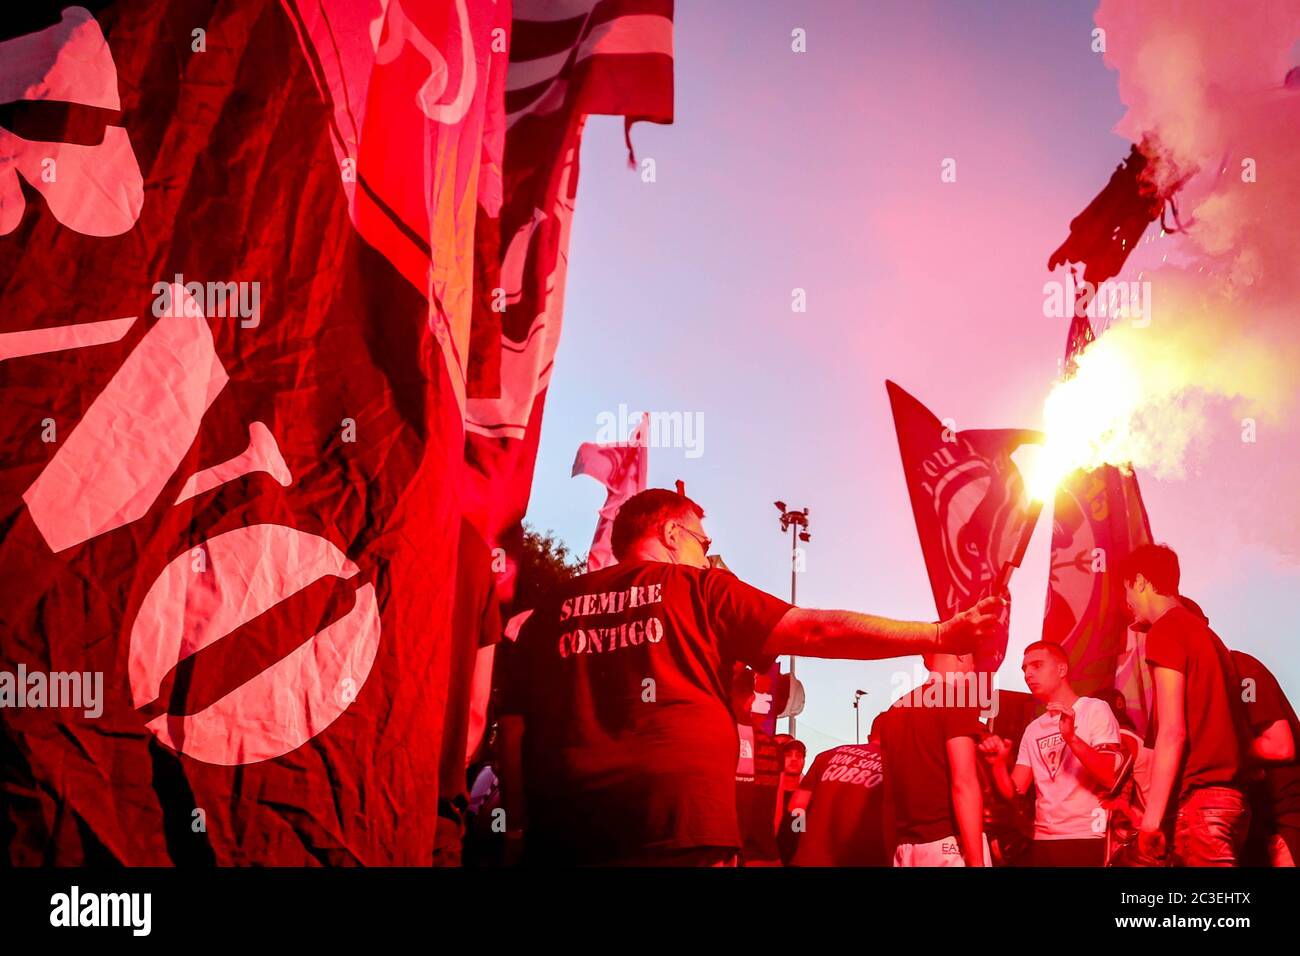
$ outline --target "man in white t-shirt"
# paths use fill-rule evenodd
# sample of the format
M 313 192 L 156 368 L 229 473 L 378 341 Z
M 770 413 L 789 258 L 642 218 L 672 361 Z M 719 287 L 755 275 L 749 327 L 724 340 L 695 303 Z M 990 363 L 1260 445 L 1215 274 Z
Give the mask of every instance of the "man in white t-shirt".
M 1035 789 L 1035 829 L 1032 858 L 1034 866 L 1104 866 L 1106 813 L 1100 799 L 1113 787 L 1122 762 L 1118 725 L 1108 704 L 1100 700 L 1076 695 L 1068 680 L 1069 660 L 1060 645 L 1041 641 L 1026 647 L 1022 667 L 1026 683 L 1033 696 L 1046 706 L 1046 712 L 1026 726 L 1013 767 L 1011 767 L 1011 742 L 993 735 L 981 743 L 981 752 L 990 759 L 993 778 L 999 792 L 1008 800 L 1028 792 L 1031 783 Z

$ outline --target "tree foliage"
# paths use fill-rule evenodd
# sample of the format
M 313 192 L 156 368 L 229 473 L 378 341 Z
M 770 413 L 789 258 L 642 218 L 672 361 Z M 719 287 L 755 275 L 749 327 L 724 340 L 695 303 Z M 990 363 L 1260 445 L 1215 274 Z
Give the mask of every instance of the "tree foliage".
M 522 545 L 519 551 L 518 567 L 514 605 L 514 612 L 535 608 L 543 598 L 564 582 L 586 571 L 586 558 L 575 554 L 549 530 L 544 533 L 525 523 L 522 529 Z

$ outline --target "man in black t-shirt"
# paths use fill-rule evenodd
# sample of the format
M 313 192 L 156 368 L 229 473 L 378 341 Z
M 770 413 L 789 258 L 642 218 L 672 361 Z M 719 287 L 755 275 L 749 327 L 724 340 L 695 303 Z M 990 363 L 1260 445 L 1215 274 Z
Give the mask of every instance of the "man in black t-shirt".
M 924 657 L 931 679 L 895 702 L 885 716 L 881 732 L 886 784 L 886 802 L 892 809 L 894 865 L 901 867 L 978 867 L 991 865 L 989 846 L 983 832 L 983 800 L 977 760 L 977 742 L 984 733 L 972 656 L 940 653 Z
M 1237 679 L 1242 683 L 1242 697 L 1252 736 L 1248 753 L 1252 763 L 1263 767 L 1263 778 L 1250 787 L 1252 809 L 1251 844 L 1258 842 L 1268 863 L 1275 867 L 1294 867 L 1300 858 L 1300 765 L 1296 759 L 1296 743 L 1300 736 L 1300 723 L 1293 708 L 1273 674 L 1258 659 L 1234 649 L 1231 653 Z
M 790 808 L 801 829 L 792 865 L 808 867 L 824 866 L 883 867 L 892 865 L 889 850 L 885 842 L 882 798 L 884 771 L 880 745 L 879 727 L 883 722 L 883 713 L 873 723 L 865 745 L 843 745 L 819 754 L 791 800 Z
M 619 563 L 570 580 L 539 606 L 524 626 L 502 682 L 503 791 L 508 833 L 523 832 L 525 860 L 550 863 L 669 865 L 719 865 L 733 862 L 739 845 L 734 786 L 739 741 L 728 701 L 728 685 L 735 660 L 763 671 L 777 654 L 869 660 L 941 649 L 967 650 L 996 629 L 1005 602 L 994 597 L 942 624 L 901 622 L 849 612 L 801 610 L 746 584 L 710 562 L 702 509 L 686 496 L 655 488 L 628 499 L 615 519 L 611 544 Z

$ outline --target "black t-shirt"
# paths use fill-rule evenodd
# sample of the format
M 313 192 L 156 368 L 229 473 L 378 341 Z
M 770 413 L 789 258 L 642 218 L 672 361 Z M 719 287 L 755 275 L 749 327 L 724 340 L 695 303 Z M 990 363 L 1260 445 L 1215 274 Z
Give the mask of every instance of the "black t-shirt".
M 654 850 L 710 846 L 739 847 L 735 783 L 739 743 L 728 697 L 734 661 L 740 660 L 761 671 L 770 663 L 762 652 L 764 641 L 791 605 L 741 582 L 729 571 L 634 560 L 576 577 L 538 608 L 523 627 L 502 684 L 504 710 L 524 717 L 523 757 L 528 814 L 526 853 L 534 859 L 580 862 L 610 861 Z
M 950 706 L 946 703 L 956 695 L 931 681 L 895 702 L 886 714 L 882 734 L 882 751 L 894 805 L 895 838 L 898 844 L 924 844 L 959 835 L 951 800 L 951 781 L 946 741 L 962 736 L 979 737 L 983 730 L 978 706 Z
M 1240 681 L 1253 681 L 1253 695 L 1243 692 L 1246 713 L 1252 733 L 1257 736 L 1279 720 L 1287 720 L 1295 740 L 1300 743 L 1300 723 L 1294 710 L 1273 674 L 1260 662 L 1250 655 L 1234 650 L 1230 653 Z M 1261 791 L 1253 808 L 1259 816 L 1258 823 L 1265 825 L 1300 827 L 1300 764 L 1293 760 L 1290 764 L 1268 766 Z
M 884 838 L 882 814 L 883 766 L 881 748 L 875 744 L 841 746 L 818 755 L 800 786 L 811 793 L 793 866 L 889 866 L 890 861 Z

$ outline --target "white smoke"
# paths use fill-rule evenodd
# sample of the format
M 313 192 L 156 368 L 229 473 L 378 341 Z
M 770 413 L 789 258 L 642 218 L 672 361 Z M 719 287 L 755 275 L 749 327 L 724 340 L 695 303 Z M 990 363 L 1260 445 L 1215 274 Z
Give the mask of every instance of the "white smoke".
M 1160 398 L 1137 416 L 1145 467 L 1158 477 L 1204 477 L 1217 491 L 1205 495 L 1233 513 L 1247 538 L 1300 560 L 1300 406 L 1295 382 L 1300 363 L 1300 70 L 1290 76 L 1300 35 L 1300 0 L 1102 0 L 1094 19 L 1105 35 L 1105 64 L 1118 72 L 1118 91 L 1128 110 L 1116 129 L 1135 142 L 1155 143 L 1165 170 L 1198 171 L 1176 197 L 1183 231 L 1163 236 L 1154 225 L 1125 268 L 1125 277 L 1153 283 L 1149 328 L 1116 328 L 1100 337 L 1098 346 L 1117 333 L 1130 341 L 1110 343 L 1110 349 L 1144 356 L 1145 389 Z

